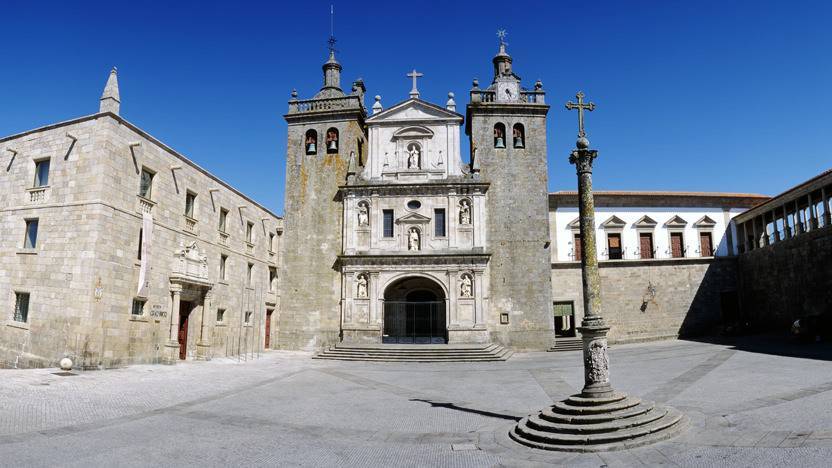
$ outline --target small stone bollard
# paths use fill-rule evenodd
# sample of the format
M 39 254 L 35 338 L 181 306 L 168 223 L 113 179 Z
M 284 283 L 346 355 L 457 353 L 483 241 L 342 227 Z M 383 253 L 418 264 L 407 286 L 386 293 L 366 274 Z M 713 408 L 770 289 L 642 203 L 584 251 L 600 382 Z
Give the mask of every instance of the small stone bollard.
M 72 370 L 73 363 L 72 360 L 67 357 L 61 359 L 59 363 L 60 368 L 64 371 L 68 371 Z

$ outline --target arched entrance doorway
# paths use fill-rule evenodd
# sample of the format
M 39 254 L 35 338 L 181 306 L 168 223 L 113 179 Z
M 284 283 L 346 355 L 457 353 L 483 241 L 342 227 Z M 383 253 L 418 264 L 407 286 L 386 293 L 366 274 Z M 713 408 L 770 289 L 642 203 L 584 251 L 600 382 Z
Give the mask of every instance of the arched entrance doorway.
M 447 343 L 447 332 L 445 306 L 445 294 L 443 288 L 435 281 L 422 277 L 409 277 L 397 281 L 388 286 L 384 294 L 383 335 L 382 343 L 421 344 L 442 344 Z

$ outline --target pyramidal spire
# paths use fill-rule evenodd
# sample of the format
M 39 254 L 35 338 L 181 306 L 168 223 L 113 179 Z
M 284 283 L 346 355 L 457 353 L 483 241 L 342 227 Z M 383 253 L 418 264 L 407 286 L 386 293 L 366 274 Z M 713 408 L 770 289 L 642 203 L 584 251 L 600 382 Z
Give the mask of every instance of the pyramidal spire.
M 113 67 L 110 73 L 101 97 L 100 100 L 100 107 L 99 112 L 110 112 L 119 116 L 120 104 L 120 99 L 117 72 L 117 68 Z

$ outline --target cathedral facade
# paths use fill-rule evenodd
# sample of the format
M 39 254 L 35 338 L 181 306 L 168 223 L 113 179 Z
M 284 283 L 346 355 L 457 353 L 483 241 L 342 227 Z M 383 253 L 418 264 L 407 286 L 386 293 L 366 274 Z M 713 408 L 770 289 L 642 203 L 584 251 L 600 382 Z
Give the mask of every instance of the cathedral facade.
M 332 52 L 324 67 L 324 88 L 311 100 L 290 100 L 287 158 L 286 245 L 281 286 L 280 339 L 282 346 L 313 349 L 338 343 L 475 343 L 498 342 L 522 349 L 546 349 L 553 344 L 547 199 L 545 122 L 548 110 L 539 81 L 532 92 L 524 89 L 512 68 L 512 61 L 503 44 L 493 61 L 494 73 L 491 85 L 482 89 L 475 83 L 465 117 L 457 112 L 453 93 L 442 106 L 420 98 L 416 70 L 409 74 L 414 83 L 407 99 L 385 109 L 377 95 L 370 113 L 363 108 L 364 83 L 354 82 L 350 95 L 340 90 L 340 67 Z M 463 161 L 460 151 L 463 122 L 471 149 L 471 161 Z

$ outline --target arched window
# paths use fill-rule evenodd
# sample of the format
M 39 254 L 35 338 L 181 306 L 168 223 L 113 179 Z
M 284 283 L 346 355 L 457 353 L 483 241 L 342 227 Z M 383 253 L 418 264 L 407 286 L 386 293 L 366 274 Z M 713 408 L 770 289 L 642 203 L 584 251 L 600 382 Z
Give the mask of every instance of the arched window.
M 313 129 L 311 129 L 306 132 L 305 139 L 305 150 L 307 155 L 313 155 L 317 153 L 317 143 L 318 139 L 317 132 Z
M 516 123 L 513 127 L 513 148 L 524 148 L 525 142 L 524 128 L 522 124 Z
M 334 127 L 328 129 L 326 133 L 326 145 L 327 153 L 337 153 L 339 149 L 339 141 L 338 130 Z
M 501 123 L 497 123 L 494 127 L 494 148 L 506 148 L 505 141 L 506 129 L 505 125 Z

